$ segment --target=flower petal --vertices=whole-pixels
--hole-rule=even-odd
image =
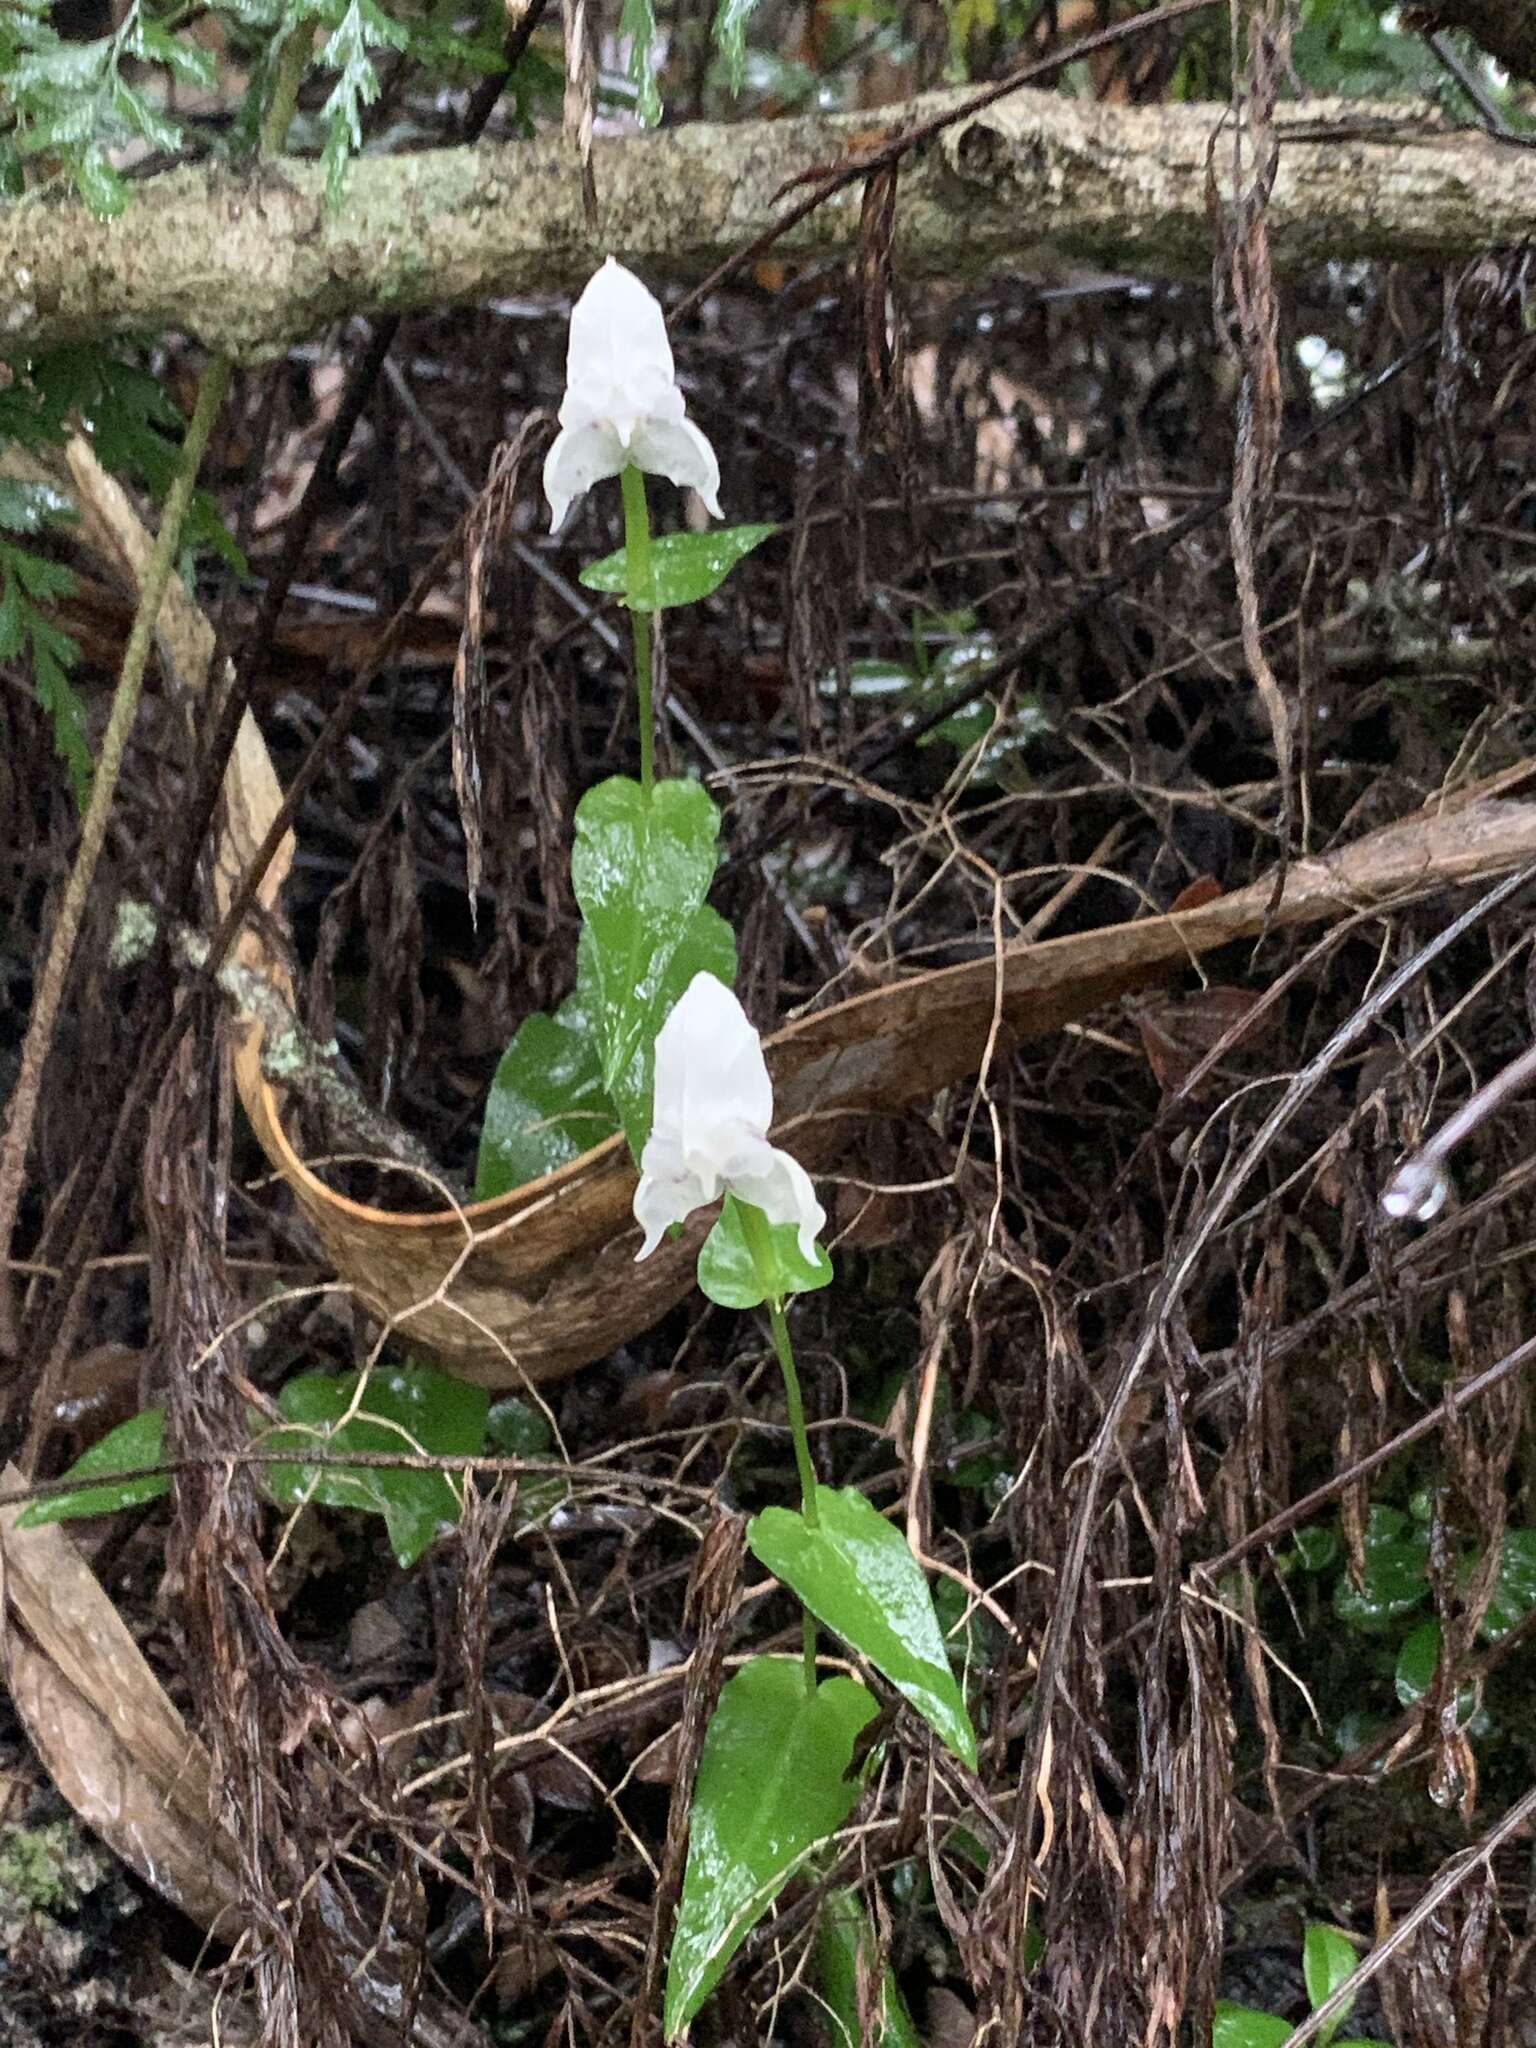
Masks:
[[[605,421],[561,429],[550,449],[543,468],[543,485],[551,507],[551,531],[559,530],[570,504],[600,480],[620,474],[627,457],[616,431]]]
[[[688,1170],[675,1134],[657,1122],[642,1152],[640,1181],[633,1200],[633,1214],[646,1235],[636,1262],[649,1256],[670,1224],[682,1222],[698,1208],[714,1200],[720,1192],[718,1180],[711,1185]]]
[[[675,484],[696,489],[713,517],[722,517],[718,496],[720,477],[718,462],[710,443],[699,428],[685,419],[667,419],[653,416],[639,420],[630,444],[631,458],[642,470],[664,476]]]
[[[730,1175],[730,1190],[740,1200],[754,1204],[775,1224],[793,1224],[797,1227],[799,1251],[808,1262],[814,1261],[818,1237],[826,1222],[826,1212],[817,1198],[809,1175],[796,1159],[781,1148],[767,1146],[761,1159],[754,1161],[750,1169]]]
[[[588,408],[586,417],[635,418],[649,410],[657,392],[675,384],[673,359],[661,306],[640,279],[610,256],[587,284],[572,310],[567,355],[567,383],[569,399]]]

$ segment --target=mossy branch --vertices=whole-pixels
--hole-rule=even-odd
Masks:
[[[364,158],[353,167],[343,204],[328,208],[320,164],[283,157],[244,171],[187,166],[144,179],[122,217],[104,222],[73,201],[39,194],[0,208],[0,340],[24,348],[130,332],[183,331],[244,361],[262,360],[345,315],[423,309],[572,285],[611,249],[655,279],[698,277],[766,228],[784,211],[783,187],[886,132],[960,102],[960,94],[930,94],[880,112],[721,124],[691,123],[659,134],[598,140],[594,158],[601,213],[595,231],[584,217],[579,163],[560,138]],[[898,256],[909,273],[972,275],[1001,267],[1080,263],[1166,276],[1205,276],[1211,260],[1207,180],[1224,106],[1097,106],[1023,88],[916,149],[902,166],[897,223]],[[1281,166],[1268,217],[1276,267],[1294,272],[1337,258],[1441,262],[1536,235],[1536,187],[1527,153],[1386,103],[1315,101],[1281,112]],[[787,259],[844,256],[857,245],[861,200],[857,182],[802,220],[779,247]]]

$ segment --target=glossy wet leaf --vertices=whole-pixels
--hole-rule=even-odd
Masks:
[[[700,1251],[697,1278],[702,1292],[718,1305],[737,1310],[753,1309],[768,1298],[743,1230],[736,1198],[727,1194],[720,1215]],[[784,1296],[813,1291],[828,1285],[834,1275],[829,1255],[818,1245],[816,1260],[807,1262],[800,1254],[796,1224],[769,1225],[779,1273],[779,1293]]]
[[[1487,1640],[1496,1641],[1521,1622],[1536,1604],[1536,1529],[1525,1528],[1508,1530],[1501,1545],[1499,1569],[1490,1600],[1481,1625],[1481,1632]]]
[[[1341,1575],[1334,1592],[1334,1612],[1345,1625],[1364,1633],[1379,1633],[1420,1604],[1427,1594],[1428,1535],[1399,1511],[1379,1505],[1372,1507],[1365,1542],[1364,1572],[1361,1585],[1357,1587],[1347,1572]]]
[[[1441,1654],[1442,1638],[1440,1624],[1433,1618],[1417,1626],[1404,1641],[1399,1652],[1394,1673],[1394,1683],[1398,1699],[1405,1706],[1415,1706],[1428,1692],[1434,1681]],[[1476,1687],[1466,1686],[1459,1690],[1457,1712],[1459,1725],[1466,1726],[1477,1711],[1478,1697]]]
[[[31,1528],[66,1520],[107,1513],[159,1499],[170,1490],[170,1476],[145,1472],[141,1469],[162,1464],[164,1456],[164,1407],[156,1406],[142,1411],[114,1429],[89,1449],[62,1476],[81,1483],[78,1489],[30,1503],[19,1516],[17,1527]]]
[[[1438,1621],[1428,1620],[1412,1631],[1401,1646],[1395,1669],[1395,1688],[1399,1701],[1406,1706],[1414,1705],[1431,1689],[1439,1661],[1442,1637]]]
[[[1212,2033],[1212,2048],[1280,2048],[1294,2030],[1292,2023],[1269,2013],[1219,2000],[1215,2008]]]
[[[1347,1936],[1339,1929],[1324,1923],[1309,1923],[1306,1927],[1303,1946],[1303,1971],[1309,2002],[1314,2010],[1324,2003],[1353,1972],[1359,1961],[1359,1955]],[[1352,1998],[1337,2019],[1325,2028],[1319,2038],[1325,2043],[1330,2041],[1353,2007]]]
[[[695,602],[716,590],[737,563],[779,530],[774,524],[750,524],[698,533],[683,532],[662,536],[652,542],[652,581],[654,602],[648,605],[635,600],[635,609],[653,610],[671,608]],[[580,580],[587,588],[622,596],[627,590],[627,550],[621,549],[582,570]]]
[[[874,1934],[857,1892],[840,1888],[827,1895],[818,1921],[816,1949],[821,1992],[830,2013],[830,2048],[864,2048],[858,1991],[861,1962],[866,1973],[872,1969],[876,1952]],[[882,2023],[875,2048],[923,2048],[893,1971],[887,1966],[882,1974]]]
[[[871,1662],[928,1722],[956,1755],[975,1768],[976,1738],[950,1662],[925,1575],[904,1538],[857,1490],[817,1487],[818,1527],[811,1527],[798,1512],[772,1507],[753,1518],[747,1540],[755,1557],[789,1586],[811,1612]]]
[[[847,1821],[860,1792],[850,1773],[856,1739],[878,1710],[869,1690],[849,1679],[834,1676],[808,1693],[799,1662],[759,1657],[746,1664],[725,1685],[704,1742],[692,1808],[688,1860],[667,1973],[664,2024],[668,2041],[681,2034],[720,1979],[732,1955],[810,1850]]]
[[[359,1375],[304,1374],[285,1383],[277,1405],[295,1428],[274,1430],[257,1440],[263,1452],[322,1450],[331,1458],[350,1452],[468,1456],[483,1451],[490,1399],[486,1391],[421,1365],[397,1368],[374,1367],[359,1395]],[[267,1466],[267,1486],[279,1504],[292,1505],[311,1500],[330,1506],[358,1508],[383,1515],[396,1558],[403,1567],[411,1566],[443,1529],[457,1526],[462,1508],[461,1481],[441,1471],[304,1465]]]
[[[735,941],[728,924],[704,902],[718,862],[719,811],[700,783],[681,780],[659,781],[647,799],[638,782],[616,776],[588,791],[577,807],[571,878],[585,921],[578,954],[578,983],[591,1023],[602,1082],[637,1159],[651,1127],[655,1038],[669,1012],[695,974],[706,970],[730,987],[735,979]]]
[[[538,1012],[525,1019],[499,1062],[487,1100],[477,1164],[475,1191],[477,1199],[488,1199],[524,1185],[565,1164],[610,1135],[619,1126],[603,1084],[597,1048],[584,991],[578,990],[553,1016]]]

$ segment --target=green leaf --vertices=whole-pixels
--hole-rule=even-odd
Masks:
[[[996,1444],[999,1435],[998,1426],[980,1411],[966,1409],[956,1415],[952,1426],[955,1450],[948,1464],[946,1476],[948,1483],[964,1489],[979,1489],[993,1486],[1010,1472],[1009,1462]],[[968,1456],[958,1455],[963,1445],[975,1442],[994,1446]],[[957,1594],[962,1590],[952,1582],[946,1581]]]
[[[259,1442],[264,1452],[323,1450],[331,1457],[349,1452],[467,1456],[482,1451],[490,1402],[487,1391],[423,1366],[374,1369],[363,1383],[360,1375],[305,1374],[286,1382],[277,1404],[295,1428],[276,1430]],[[312,1500],[326,1505],[361,1508],[384,1516],[393,1550],[402,1568],[412,1565],[443,1528],[457,1526],[462,1508],[462,1494],[447,1474],[432,1470],[319,1467],[295,1464],[266,1467],[268,1488],[279,1504],[294,1505]]]
[[[1336,1615],[1345,1625],[1363,1633],[1380,1633],[1418,1606],[1427,1595],[1428,1536],[1398,1510],[1378,1505],[1372,1507],[1364,1547],[1364,1573],[1359,1588],[1346,1573],[1335,1586],[1333,1602]]]
[[[1401,1646],[1395,1668],[1394,1681],[1398,1699],[1405,1706],[1415,1705],[1428,1693],[1434,1681],[1441,1656],[1442,1636],[1439,1620],[1431,1619],[1422,1623],[1410,1633]],[[1459,1727],[1469,1725],[1477,1711],[1479,1697],[1475,1686],[1465,1686],[1458,1692],[1457,1713]]]
[[[1296,1530],[1293,1539],[1295,1555],[1303,1570],[1311,1574],[1319,1573],[1333,1564],[1338,1557],[1340,1545],[1336,1530],[1327,1524],[1314,1524]]]
[[[80,1457],[63,1477],[82,1483],[78,1489],[29,1504],[18,1517],[18,1528],[33,1528],[56,1522],[107,1513],[159,1499],[170,1490],[170,1477],[143,1470],[164,1463],[164,1407],[158,1406],[142,1411],[107,1434]]]
[[[721,1978],[732,1955],[810,1850],[844,1824],[861,1790],[851,1772],[856,1739],[877,1713],[876,1701],[864,1686],[840,1676],[824,1680],[810,1693],[800,1663],[761,1657],[751,1660],[726,1684],[705,1737],[692,1808],[689,1853],[667,1975],[663,2028],[668,2042],[679,2037]]]
[[[1521,1622],[1536,1604],[1536,1529],[1523,1528],[1508,1530],[1501,1545],[1499,1569],[1488,1607],[1481,1623],[1481,1632],[1488,1641],[1496,1641]]]
[[[1280,2048],[1294,2030],[1291,2023],[1272,2014],[1219,2000],[1215,2008],[1212,2033],[1212,2048]]]
[[[329,132],[321,160],[326,173],[328,205],[338,207],[343,196],[350,159],[362,146],[362,109],[377,100],[382,86],[371,53],[381,49],[405,50],[410,40],[407,28],[391,19],[373,0],[351,0],[320,52],[319,62],[338,71],[337,81],[320,112]],[[306,9],[312,17],[317,9]]]
[[[769,1507],[749,1524],[748,1545],[755,1557],[794,1591],[813,1615],[869,1660],[925,1718],[954,1753],[974,1769],[977,1745],[963,1696],[953,1674],[925,1575],[903,1536],[857,1490],[816,1487],[818,1526],[812,1527],[799,1512]]]
[[[563,1165],[609,1136],[618,1127],[602,1080],[597,1047],[580,990],[552,1016],[538,1012],[523,1021],[499,1064],[490,1089],[481,1135],[475,1189],[477,1199],[488,1199],[531,1182]]]
[[[667,609],[696,602],[716,590],[739,561],[780,529],[775,524],[751,524],[699,533],[673,533],[652,541],[652,604],[636,603],[636,609]],[[624,595],[627,589],[626,551],[621,549],[582,570],[579,581],[588,588],[610,594]]]
[[[22,21],[18,30],[13,0],[8,35],[0,34],[0,94],[11,131],[10,140],[19,156],[56,156],[91,209],[106,217],[122,212],[130,188],[111,162],[111,152],[139,139],[160,150],[176,150],[182,141],[181,127],[165,112],[156,87],[141,76],[124,76],[124,58],[208,72],[207,55],[200,62],[161,29],[152,33],[141,28],[141,9],[132,8],[117,33],[88,41],[62,40],[42,23]]]
[[[745,33],[747,22],[759,0],[718,0],[713,31],[714,39],[725,60],[732,93],[739,94],[743,88],[745,65]]]
[[[52,724],[55,749],[67,766],[78,809],[83,812],[88,798],[92,770],[84,704],[72,684],[69,673],[78,658],[77,644],[38,607],[66,596],[74,589],[74,577],[68,569],[0,537],[0,659],[9,660],[30,652],[35,695]],[[39,495],[29,486],[15,486],[11,491],[0,489],[0,528],[29,534],[64,517],[52,503],[53,494],[45,490]]]
[[[534,1459],[549,1459],[554,1446],[550,1419],[532,1402],[514,1395],[493,1404],[488,1414],[485,1437],[485,1450],[500,1456]],[[570,1499],[571,1487],[557,1474],[524,1476],[518,1480],[515,1527],[520,1533],[532,1526],[543,1524]]]
[[[550,1422],[542,1410],[524,1398],[512,1394],[490,1407],[485,1428],[485,1448],[499,1456],[539,1459],[549,1455],[553,1440]]]
[[[127,125],[154,148],[166,152],[173,152],[180,146],[181,130],[128,81],[119,76],[112,81],[111,96],[113,109]]]
[[[86,728],[86,709],[68,674],[78,658],[78,648],[73,639],[34,612],[30,626],[34,688],[39,702],[52,724],[55,749],[67,768],[78,812],[83,815],[89,799],[93,765]]]
[[[77,512],[66,494],[48,483],[24,481],[0,475],[0,528],[19,535],[36,535],[47,528],[72,521]]]
[[[50,427],[76,413],[86,425],[101,463],[114,473],[139,478],[157,500],[163,502],[178,471],[185,420],[161,382],[135,364],[120,360],[93,346],[80,345],[53,350],[33,361],[29,371],[42,422]],[[249,573],[244,556],[222,519],[213,494],[201,489],[193,493],[183,531],[185,546],[212,546],[239,576]]]
[[[616,776],[588,791],[577,807],[571,879],[585,919],[578,957],[578,984],[592,1020],[602,1081],[638,1161],[651,1125],[655,1039],[666,1017],[696,972],[709,971],[729,986],[735,978],[735,943],[730,928],[704,901],[718,861],[719,812],[700,783],[671,779],[654,784],[649,803],[637,782]]]
[[[722,918],[703,901],[716,867],[719,813],[699,783],[667,780],[654,786],[649,804],[637,782],[614,777],[588,792],[577,808],[572,880],[586,920],[578,951],[577,989],[552,1018],[541,1013],[524,1021],[498,1068],[487,1105],[477,1169],[477,1195],[486,1199],[562,1166],[622,1126],[638,1161],[652,1122],[655,1037],[694,974],[708,970],[729,986],[735,978],[735,939]]]
[[[134,55],[145,61],[162,64],[179,82],[211,90],[217,83],[217,65],[213,52],[196,43],[184,42],[161,26],[140,16],[135,17],[127,45]]]
[[[956,1581],[940,1576],[932,1588],[934,1607],[951,1666],[963,1681],[968,1672],[973,1680],[988,1668],[993,1660],[996,1629],[983,1608],[975,1604]]]
[[[1339,1929],[1324,1923],[1308,1923],[1305,1932],[1303,1950],[1303,1970],[1309,2001],[1314,2011],[1321,2006],[1355,1970],[1360,1958],[1349,1938]],[[1352,1998],[1338,2017],[1323,2030],[1320,2039],[1326,2045],[1354,2007]]]
[[[1439,1621],[1431,1619],[1414,1629],[1402,1644],[1395,1668],[1395,1688],[1399,1701],[1406,1706],[1415,1705],[1431,1688],[1439,1662],[1442,1637]]]
[[[700,1251],[697,1273],[699,1288],[717,1305],[738,1310],[752,1309],[768,1299],[742,1227],[739,1205],[733,1195],[727,1195],[720,1215]],[[797,1227],[793,1224],[769,1225],[780,1274],[780,1294],[785,1296],[818,1290],[830,1283],[834,1272],[828,1254],[818,1244],[815,1261],[806,1261],[800,1253]]]
[[[661,119],[662,107],[656,76],[654,49],[656,38],[656,25],[653,0],[624,0],[619,27],[620,36],[630,39],[629,75],[636,88],[638,116],[643,126],[654,127]]]
[[[823,1995],[832,2015],[831,2048],[863,2048],[859,2001],[859,1981],[861,1964],[866,1975],[873,1967],[875,1944],[873,1932],[857,1892],[840,1888],[827,1895],[817,1927],[817,1955]],[[893,1971],[887,1965],[882,1980],[882,2023],[876,2048],[923,2048]]]

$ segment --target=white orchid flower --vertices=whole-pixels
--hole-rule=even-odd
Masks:
[[[728,1192],[761,1210],[773,1224],[795,1224],[802,1257],[813,1261],[826,1216],[804,1168],[788,1153],[768,1142],[774,1099],[760,1039],[734,995],[716,976],[700,971],[674,1007],[658,1035],[655,1050],[653,1127],[644,1148],[633,1211],[646,1236],[637,1259],[649,1257],[667,1228]]]
[[[720,517],[718,461],[706,436],[686,418],[660,304],[641,281],[610,256],[591,278],[573,308],[569,334],[566,393],[559,412],[560,430],[544,464],[543,483],[551,508],[553,529],[559,528],[570,504],[598,481],[619,475],[629,464],[698,491],[713,516]]]

